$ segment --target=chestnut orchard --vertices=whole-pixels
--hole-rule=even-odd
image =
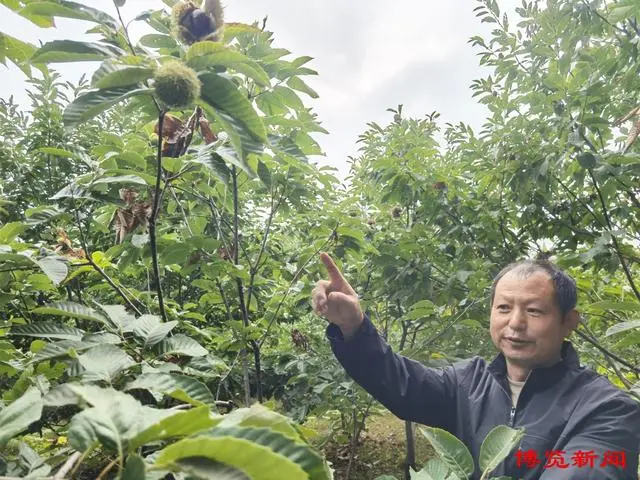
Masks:
[[[490,359],[495,353],[488,331],[488,299],[492,277],[508,262],[525,257],[549,257],[577,279],[582,322],[571,338],[584,362],[633,396],[639,396],[639,275],[640,177],[637,51],[639,9],[630,3],[572,0],[522,3],[511,20],[494,0],[476,1],[476,15],[494,28],[486,38],[469,33],[471,45],[490,74],[471,83],[472,95],[489,109],[486,122],[478,133],[465,123],[443,124],[437,112],[416,119],[405,116],[402,105],[389,109],[388,123],[368,123],[357,141],[359,152],[350,162],[349,187],[342,186],[333,169],[316,163],[325,129],[308,104],[319,96],[304,79],[315,74],[313,59],[278,46],[265,21],[245,25],[228,18],[218,0],[193,1],[158,0],[153,9],[125,18],[125,0],[105,1],[104,11],[66,0],[2,1],[2,7],[43,28],[55,28],[58,18],[91,23],[90,38],[42,42],[0,34],[0,59],[28,80],[29,109],[5,97],[0,103],[0,472],[4,478],[234,479],[469,478],[478,465],[485,480],[519,443],[524,431],[501,426],[488,434],[481,458],[475,460],[457,438],[439,429],[399,422],[348,377],[331,353],[325,334],[326,323],[311,311],[311,289],[326,273],[318,255],[328,251],[359,295],[363,308],[394,350],[434,368],[478,354]],[[77,84],[66,82],[52,67],[55,63],[96,61]],[[139,39],[128,34],[133,23],[145,28]]]

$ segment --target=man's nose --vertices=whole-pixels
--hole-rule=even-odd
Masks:
[[[517,308],[513,308],[509,320],[509,326],[514,330],[519,330],[523,329],[526,325],[526,316],[524,310],[520,308],[516,307]]]

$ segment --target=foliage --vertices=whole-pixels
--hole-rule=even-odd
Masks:
[[[217,22],[215,35],[200,41],[172,23],[168,7],[144,11],[130,21],[144,23],[149,32],[135,42],[117,16],[65,0],[1,3],[38,26],[53,28],[58,17],[92,22],[92,41],[60,40],[37,46],[0,33],[0,60],[14,62],[28,78],[31,108],[26,112],[11,99],[0,101],[0,356],[2,475],[45,475],[67,466],[75,474],[116,473],[122,478],[200,477],[216,475],[238,478],[239,465],[248,464],[242,475],[286,471],[293,478],[331,478],[331,468],[306,442],[306,434],[297,424],[312,414],[333,418],[334,438],[350,444],[352,459],[368,416],[379,410],[371,398],[348,378],[332,356],[320,321],[310,312],[310,290],[321,275],[318,252],[329,251],[361,297],[366,312],[397,351],[435,367],[475,355],[492,356],[495,350],[486,333],[491,278],[504,264],[522,257],[552,258],[577,279],[582,323],[572,339],[586,362],[624,390],[640,395],[638,364],[640,294],[638,287],[640,191],[638,143],[637,10],[632,4],[583,0],[524,1],[511,22],[493,0],[478,1],[477,16],[494,27],[488,39],[473,35],[469,41],[491,74],[472,83],[473,94],[490,114],[480,133],[462,123],[441,125],[437,111],[422,118],[407,118],[401,105],[391,109],[388,124],[369,123],[358,140],[359,154],[350,160],[349,186],[343,189],[330,168],[317,166],[311,158],[323,154],[316,137],[327,133],[305,101],[319,96],[302,78],[314,74],[309,56],[291,57],[291,51],[274,46],[274,35],[264,26]],[[188,106],[169,109],[156,95],[156,71],[175,64],[197,76],[200,87],[188,92]],[[63,81],[50,64],[98,60],[100,66],[75,85]],[[499,447],[476,461],[487,472],[499,461]],[[432,460],[419,475],[453,466]],[[50,448],[28,443],[35,432],[52,443]],[[273,406],[281,412],[254,405],[255,401]],[[426,429],[434,442],[442,434]]]

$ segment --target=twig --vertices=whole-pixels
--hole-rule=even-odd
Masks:
[[[299,269],[295,274],[292,279],[283,297],[280,301],[276,309],[276,310],[268,324],[263,335],[258,343],[258,347],[261,348],[268,334],[271,327],[277,318],[278,313],[289,293],[293,284],[297,281],[299,276],[310,262],[315,259],[320,252],[324,250],[326,245],[334,238],[335,229],[329,237],[314,253]]]
[[[60,480],[64,479],[67,474],[73,467],[75,463],[82,455],[80,452],[76,452],[70,456],[64,464],[53,477],[53,480]]]
[[[623,365],[636,373],[640,373],[640,368],[634,366],[628,362],[618,356],[599,344],[596,340],[593,339],[588,335],[578,330],[573,330],[576,334],[585,340],[605,355],[609,356],[612,359]]]
[[[608,227],[609,233],[613,242],[616,253],[619,259],[627,279],[637,299],[640,300],[640,293],[637,288],[627,265],[621,251],[617,237],[613,233],[613,227],[609,216],[607,207],[602,193],[598,185],[597,181],[590,168],[588,172],[596,190],[603,210],[603,214]]]
[[[102,480],[108,472],[112,469],[114,465],[118,462],[119,458],[116,458],[107,465],[99,474],[96,478],[96,480]]]
[[[125,302],[133,311],[139,315],[141,315],[140,311],[127,296],[124,292],[109,276],[100,266],[96,264],[91,255],[81,222],[79,216],[77,208],[74,207],[75,216],[80,235],[80,241],[85,252],[88,263],[92,266],[95,271],[100,274],[115,291],[122,297]]]
[[[149,229],[150,245],[154,274],[156,281],[156,289],[158,298],[158,302],[161,315],[164,321],[168,321],[164,305],[158,258],[156,232],[156,222],[159,211],[160,197],[160,186],[162,178],[162,168],[163,126],[165,115],[165,111],[161,110],[158,117],[158,128],[159,136],[157,150],[157,157],[156,166],[157,170],[154,194],[154,201],[150,218],[149,219]]]

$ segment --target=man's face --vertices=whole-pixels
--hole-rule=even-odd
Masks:
[[[553,282],[545,272],[536,272],[525,279],[512,271],[501,278],[496,287],[494,300],[491,311],[490,331],[493,342],[511,364],[524,368],[529,368],[550,363],[560,359],[560,351],[563,340],[575,325],[574,320],[578,320],[575,310],[563,320],[561,312],[555,301]]]

